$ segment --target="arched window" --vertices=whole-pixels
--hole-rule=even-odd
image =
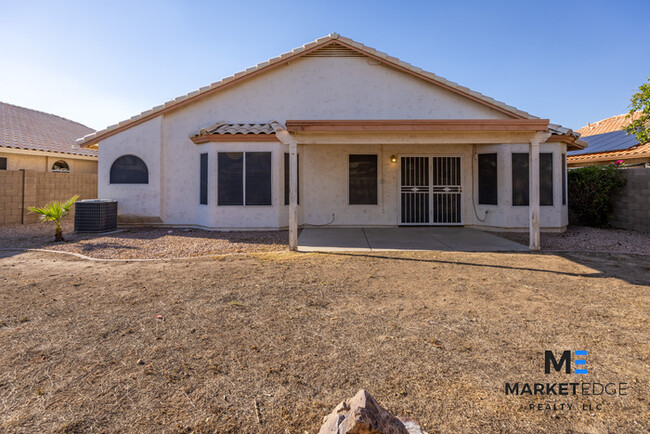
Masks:
[[[69,166],[66,162],[62,160],[58,160],[53,164],[52,169],[53,172],[68,173],[70,172]]]
[[[143,160],[136,156],[132,155],[125,155],[116,159],[113,163],[110,170],[110,184],[148,184],[148,170],[146,165]]]

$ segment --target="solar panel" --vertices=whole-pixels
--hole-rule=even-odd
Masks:
[[[614,132],[605,133],[592,136],[582,137],[579,139],[588,143],[588,147],[582,150],[568,152],[568,155],[580,155],[589,154],[622,150],[630,148],[639,144],[635,135],[629,135],[624,131],[612,131]]]

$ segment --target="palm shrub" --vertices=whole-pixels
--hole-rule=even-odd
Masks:
[[[43,207],[28,207],[29,211],[40,215],[43,222],[49,221],[53,221],[56,225],[55,237],[56,241],[64,241],[62,230],[60,223],[62,218],[68,214],[74,203],[78,200],[79,196],[76,195],[64,203],[58,201],[54,201],[47,204]]]
[[[612,199],[623,187],[626,181],[617,163],[601,166],[590,166],[568,170],[569,224],[600,227],[608,225],[608,218],[612,211]]]

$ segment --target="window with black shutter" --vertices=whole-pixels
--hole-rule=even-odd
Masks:
[[[525,206],[529,205],[529,160],[528,153],[512,153],[512,202],[513,206]]]
[[[566,158],[566,154],[562,154],[562,169],[561,167],[562,173],[562,204],[565,205],[566,203],[567,180],[567,171]]]
[[[218,205],[271,205],[271,152],[219,152],[218,157]]]
[[[0,170],[7,170],[7,158],[5,157],[0,157]]]
[[[377,177],[378,173],[377,164],[377,154],[370,155],[349,155],[349,204],[353,205],[358,204],[377,204]]]
[[[540,205],[545,206],[553,206],[553,153],[540,153]]]
[[[200,204],[207,205],[208,201],[208,154],[203,152],[200,156]]]
[[[497,161],[497,153],[491,153],[489,154],[478,154],[478,182],[479,180],[478,190],[479,204],[492,205],[497,205],[498,203]]]
[[[289,153],[285,153],[284,156],[284,204],[289,206],[290,192],[290,168]],[[298,154],[297,159],[297,166],[298,170],[297,183],[297,195],[298,205],[300,202],[300,157]]]
[[[125,155],[116,159],[113,163],[110,169],[110,184],[148,184],[148,168],[142,159],[134,155]]]
[[[245,157],[245,205],[271,205],[271,152],[246,152]]]
[[[239,152],[218,152],[218,205],[243,205],[243,167],[243,153]]]
[[[512,153],[512,200],[513,206],[529,206],[529,153]],[[540,205],[553,205],[553,182],[552,153],[540,153],[539,167],[540,169]]]

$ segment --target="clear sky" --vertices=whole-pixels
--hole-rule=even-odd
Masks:
[[[137,1],[60,1],[0,0],[0,101],[53,113],[100,129],[330,33],[338,33],[533,114],[575,129],[592,122],[627,111],[630,96],[650,76],[647,19],[650,14],[650,0],[628,1],[495,1],[354,1]]]

